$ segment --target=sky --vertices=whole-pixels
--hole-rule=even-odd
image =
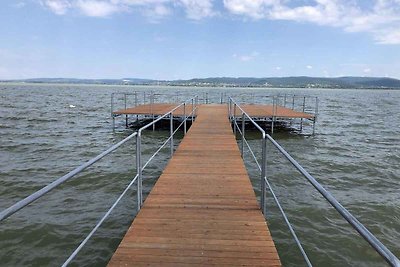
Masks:
[[[0,6],[0,79],[17,79],[45,77],[84,78],[121,78],[182,79],[212,77],[267,77],[300,76],[334,77],[341,76],[372,76],[400,78],[400,0],[197,0],[2,0]]]

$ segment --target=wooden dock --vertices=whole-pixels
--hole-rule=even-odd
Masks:
[[[169,103],[156,103],[154,104],[148,104],[140,105],[133,107],[125,109],[118,110],[113,112],[114,115],[156,115],[158,116],[163,115],[167,113],[176,107],[179,104]],[[173,112],[174,116],[183,116],[184,114],[184,107],[182,106]],[[191,104],[188,104],[185,111],[187,115],[191,112],[192,108]]]
[[[199,107],[197,118],[147,198],[143,206],[107,266],[185,266],[189,265],[206,266],[212,265],[227,266],[281,266],[280,260],[265,220],[260,210],[228,119],[227,105],[203,105]]]
[[[303,112],[296,111],[292,109],[286,107],[280,106],[266,105],[260,104],[244,104],[240,106],[246,111],[250,117],[257,118],[263,117],[270,118],[274,117],[277,118],[293,118],[314,119],[315,115]],[[113,112],[114,115],[154,115],[159,116],[163,115],[173,109],[178,104],[168,103],[155,103],[153,104],[138,105],[138,106],[125,109],[118,110]],[[180,107],[174,112],[174,116],[184,116],[184,108]],[[190,103],[186,107],[186,114],[189,114],[192,108]],[[236,110],[236,115],[239,116],[241,115],[240,109]]]

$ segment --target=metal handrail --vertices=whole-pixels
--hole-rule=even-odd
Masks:
[[[174,108],[168,112],[142,127],[137,131],[136,142],[136,163],[138,175],[137,190],[137,200],[138,204],[137,209],[140,210],[143,203],[143,194],[142,190],[143,172],[144,169],[155,156],[165,147],[168,142],[170,142],[170,155],[174,154],[174,141],[173,136],[182,125],[184,125],[184,134],[186,134],[186,123],[189,117],[191,117],[193,122],[193,117],[197,109],[198,96],[197,96],[185,101]],[[154,128],[155,124],[163,119],[167,118],[168,116],[170,120],[170,135],[168,139],[163,143],[144,165],[142,165],[141,137],[143,131],[151,126]],[[173,113],[183,106],[184,115],[184,119],[182,123],[174,131],[173,122]],[[186,102],[191,103],[192,107],[191,113],[186,116]]]
[[[148,128],[169,115],[171,119],[171,127],[173,127],[172,120],[173,122],[173,112],[183,106],[184,108],[184,119],[174,131],[171,131],[171,134],[167,140],[150,158],[142,168],[140,159],[141,155],[141,150],[137,151],[137,156],[139,153],[139,161],[137,158],[137,173],[125,189],[86,237],[73,252],[63,264],[62,266],[67,266],[77,255],[102,224],[108,217],[135,182],[138,182],[138,189],[140,186],[140,190],[137,191],[138,197],[138,210],[140,209],[142,202],[142,186],[141,175],[143,171],[149,163],[156,155],[169,141],[173,140],[173,136],[184,124],[184,132],[186,135],[186,121],[191,117],[193,121],[197,108],[197,100],[198,102],[197,96],[187,100],[191,102],[192,110],[187,115],[186,110],[187,101],[180,104],[159,118],[144,126],[136,132],[133,133],[121,141],[109,148],[105,151],[63,176],[46,186],[18,202],[6,209],[0,212],[0,222],[4,220],[10,216],[46,194],[61,184],[65,182],[117,149],[122,145],[131,139],[136,136],[137,142],[141,143],[140,135],[143,130]],[[170,143],[172,144],[171,151],[171,156],[173,152],[173,142]]]
[[[358,220],[344,207],[338,202],[332,194],[328,191],[311,175],[287,152],[274,140],[271,136],[267,135],[268,140],[282,153],[285,157],[313,186],[339,213],[379,254],[392,266],[400,267],[400,260],[382,243]]]
[[[112,146],[105,151],[78,167],[61,177],[39,190],[23,199],[6,209],[0,212],[0,222],[7,218],[21,209],[40,198],[63,183],[67,181],[76,175],[95,163],[118,148],[125,143],[137,135],[137,133],[135,132],[116,144]]]
[[[260,171],[261,171],[261,199],[260,204],[262,212],[266,216],[265,208],[266,208],[265,198],[266,198],[265,186],[267,185],[269,190],[273,196],[274,200],[277,205],[286,224],[307,265],[307,266],[311,267],[312,265],[304,249],[283,209],[276,195],[267,178],[266,165],[267,165],[266,156],[266,139],[267,135],[263,129],[258,125],[230,96],[228,106],[229,117],[232,121],[233,119],[235,136],[236,138],[236,132],[239,131],[242,137],[242,149],[241,147],[242,158],[244,155],[244,146],[245,140],[247,144],[244,133],[245,131],[245,120],[246,118],[261,132],[262,136],[262,161]],[[236,108],[239,108],[242,114],[242,130],[238,125],[236,119]],[[254,152],[252,151],[250,146],[248,145],[248,147],[254,157]],[[256,159],[257,166],[260,166],[260,165]],[[232,103],[233,105],[233,114],[232,111]]]
[[[169,139],[177,132],[183,123],[183,121],[167,140],[161,146],[149,159],[144,166],[141,166],[141,160],[140,162],[141,155],[141,151],[137,150],[136,167],[137,173],[135,177],[131,181],[122,193],[106,213],[99,221],[93,229],[74,251],[70,256],[64,263],[62,267],[68,266],[71,262],[77,255],[84,246],[94,234],[97,230],[111,213],[126,193],[137,180],[137,185],[138,189],[137,191],[138,201],[137,205],[139,211],[141,207],[143,197],[141,176],[146,167],[162,148],[167,144]],[[186,101],[185,101],[156,120],[149,123],[138,130],[139,131],[135,132],[139,138],[141,131],[148,128],[153,125],[157,122],[171,114],[176,110],[183,105],[186,106]],[[185,119],[189,118],[192,113],[198,108],[195,106],[190,114],[186,117],[185,113]],[[137,139],[136,143],[141,143],[141,139]],[[139,156],[139,161],[137,160]],[[139,147],[140,150],[140,144]]]
[[[234,109],[239,108],[242,112],[256,127],[259,130],[263,133],[263,145],[262,149],[263,157],[263,164],[267,164],[264,160],[266,151],[266,144],[265,140],[269,140],[285,157],[313,186],[339,213],[372,247],[377,252],[383,257],[388,264],[395,267],[400,267],[400,260],[382,243],[360,222],[345,208],[335,199],[333,195],[329,192],[312,176],[287,152],[269,135],[264,132],[252,119],[234,100],[230,98],[229,107],[229,115],[235,126],[239,128],[237,123],[235,113],[232,117],[232,110],[231,105],[234,104]],[[278,199],[272,189],[271,193],[287,224],[290,224],[280,204]],[[264,212],[265,206],[265,192],[262,190],[262,197],[261,207]],[[270,184],[265,174],[264,181],[271,191],[272,188]],[[265,166],[261,164],[261,167],[265,170]],[[243,133],[242,135],[242,140],[245,140]],[[295,234],[290,227],[293,236]],[[242,131],[238,132],[243,132],[244,127],[242,127]],[[311,267],[311,263],[307,262]],[[250,146],[247,147],[251,150]],[[244,121],[242,121],[243,125]]]
[[[105,214],[98,222],[92,230],[87,236],[74,251],[69,257],[62,265],[62,267],[68,266],[69,264],[77,255],[99,228],[108,217],[121,200],[125,195],[127,192],[136,181],[138,177],[138,175],[136,175],[131,181],[122,193],[113,204]]]

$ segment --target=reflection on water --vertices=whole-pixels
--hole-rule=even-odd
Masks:
[[[298,136],[288,133],[278,133],[274,136],[282,145],[296,159],[347,208],[396,254],[400,256],[400,248],[397,244],[400,230],[400,200],[398,196],[400,173],[398,166],[400,162],[400,114],[397,107],[400,102],[400,91],[345,90],[261,89],[175,88],[150,88],[157,91],[173,92],[180,91],[188,94],[220,92],[250,94],[252,99],[260,100],[262,95],[289,93],[315,95],[320,98],[320,114],[317,125],[317,135],[310,137]],[[132,130],[124,129],[124,120],[118,120],[118,131],[112,132],[109,101],[111,92],[145,91],[151,89],[143,87],[82,86],[52,85],[4,85],[0,85],[0,210],[5,208],[64,174],[130,134]],[[60,265],[88,233],[135,175],[135,144],[134,139],[78,176],[0,224],[0,266],[27,266]],[[319,266],[386,266],[380,258],[293,168],[271,145],[268,150],[268,172],[269,178],[314,265]],[[95,236],[78,256],[75,263],[79,265],[102,266],[108,261],[134,216],[136,209],[136,196],[134,187]],[[270,196],[267,200],[269,224],[283,262],[287,266],[301,266],[303,262]],[[165,149],[146,170],[144,188],[148,191],[167,163],[169,150]],[[143,143],[148,158],[169,134],[165,131],[145,131]],[[246,161],[256,194],[259,195],[259,173],[247,153]],[[259,156],[260,150],[258,136],[254,133],[250,143]]]

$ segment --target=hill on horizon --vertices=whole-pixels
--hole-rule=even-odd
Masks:
[[[45,83],[68,84],[94,84],[117,85],[155,85],[178,86],[200,86],[204,87],[208,86],[215,87],[261,87],[284,88],[393,88],[400,89],[400,80],[386,77],[365,77],[349,76],[329,78],[323,77],[295,76],[290,77],[271,77],[265,78],[243,77],[220,77],[196,78],[185,80],[162,80],[133,78],[111,79],[88,79],[66,78],[39,78],[16,80],[3,80],[3,82]]]

